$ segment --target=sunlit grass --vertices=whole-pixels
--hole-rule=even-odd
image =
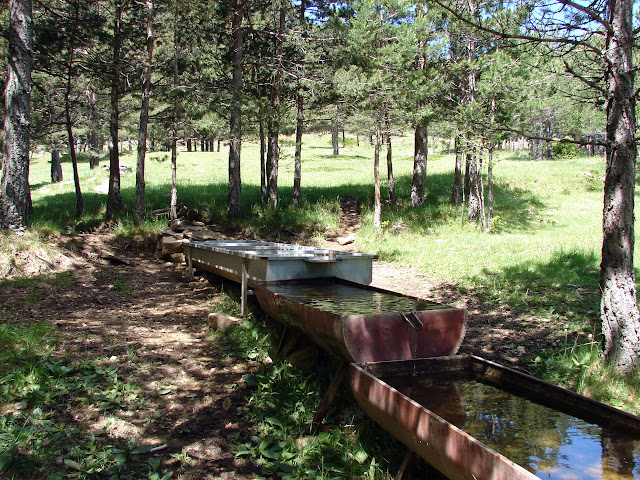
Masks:
[[[341,197],[356,196],[362,212],[362,227],[356,239],[356,249],[378,255],[380,260],[415,269],[430,281],[451,283],[464,293],[479,296],[488,303],[505,306],[516,313],[554,321],[553,325],[574,332],[593,332],[596,343],[600,338],[598,277],[601,251],[604,160],[599,157],[532,162],[518,152],[497,151],[494,161],[495,218],[491,233],[483,232],[477,225],[469,223],[462,208],[451,206],[449,199],[455,158],[441,149],[447,144],[441,141],[437,152],[431,151],[428,163],[427,198],[423,207],[411,208],[409,198],[413,161],[413,140],[410,136],[394,139],[394,169],[399,204],[383,203],[382,232],[373,229],[373,148],[363,136],[358,147],[354,136],[348,136],[339,156],[333,156],[330,135],[310,135],[304,137],[302,175],[302,201],[299,208],[291,207],[294,145],[290,138],[283,140],[279,173],[278,208],[260,205],[259,151],[257,142],[245,141],[242,148],[243,218],[230,224],[246,236],[279,239],[283,232],[294,232],[302,239],[322,242],[325,235],[338,229]],[[104,213],[108,172],[101,167],[90,172],[87,160],[81,157],[80,174],[87,212],[83,219],[74,219],[74,195],[69,162],[62,163],[66,182],[50,186],[48,155],[34,157],[31,174],[37,231],[83,231],[101,224]],[[224,143],[220,152],[180,152],[178,160],[179,202],[200,210],[207,220],[226,224],[228,150]],[[147,163],[147,212],[168,207],[170,188],[170,155],[166,152],[150,153]],[[122,194],[127,208],[110,227],[117,235],[149,237],[167,222],[148,216],[148,221],[134,228],[131,218],[135,186],[135,169],[122,173]],[[563,352],[559,351],[555,380],[592,393],[598,390],[578,378],[576,369],[562,368]],[[121,163],[135,168],[135,152],[123,152]],[[387,200],[386,171],[383,154],[381,165],[383,200]]]

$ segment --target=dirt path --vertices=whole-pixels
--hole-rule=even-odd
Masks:
[[[149,253],[119,250],[115,238],[108,235],[80,235],[68,242],[65,258],[71,260],[74,266],[70,273],[50,282],[38,282],[27,294],[34,301],[26,301],[19,287],[11,287],[2,294],[4,306],[23,322],[43,321],[54,324],[61,337],[57,356],[78,361],[94,362],[104,367],[116,366],[124,384],[135,383],[147,401],[140,410],[121,410],[110,415],[80,405],[68,413],[84,428],[94,431],[104,429],[110,437],[124,439],[136,438],[138,443],[166,445],[157,455],[177,479],[254,479],[259,471],[258,467],[234,457],[229,440],[236,434],[241,439],[252,433],[252,426],[244,423],[236,411],[244,405],[242,375],[256,369],[255,363],[234,358],[220,346],[220,341],[207,336],[206,318],[211,309],[214,289],[204,281],[191,282],[184,267],[157,261]],[[53,264],[60,263],[55,259],[48,259]]]

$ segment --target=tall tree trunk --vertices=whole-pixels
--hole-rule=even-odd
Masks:
[[[461,145],[460,146],[461,139],[460,135],[456,135],[454,147],[455,151],[455,160],[454,179],[452,188],[451,199],[451,203],[454,205],[459,205],[461,201],[462,191],[462,169],[463,157]]]
[[[485,205],[484,188],[484,184],[482,176],[483,164],[483,160],[482,151],[481,149],[478,155],[478,172],[477,176],[478,186],[479,191],[478,192],[479,205],[480,215],[480,221],[482,229],[486,231],[488,227],[486,217]]]
[[[9,0],[9,14],[8,73],[5,91],[4,152],[2,163],[2,179],[0,185],[0,228],[25,228],[29,225],[32,214],[32,206],[29,182],[30,114],[31,75],[33,56],[33,21],[31,0]]]
[[[620,373],[630,373],[640,362],[640,315],[637,304],[633,256],[634,242],[634,199],[636,158],[637,154],[635,136],[636,128],[633,53],[633,0],[608,0],[608,17],[611,28],[606,37],[607,67],[605,79],[608,91],[606,110],[607,117],[606,134],[607,139],[603,221],[603,241],[600,284],[602,293],[601,306],[602,328],[605,339],[604,354],[609,363]]]
[[[51,183],[58,183],[63,181],[63,173],[60,160],[60,153],[54,145],[51,151]]]
[[[468,211],[467,216],[469,221],[480,221],[480,194],[479,185],[480,175],[478,165],[478,161],[476,153],[474,148],[474,151],[467,154],[468,173],[469,183],[469,188],[467,197],[468,207]]]
[[[376,120],[376,126],[374,150],[374,226],[377,231],[381,231],[381,190],[379,169],[381,134],[381,128],[379,116]]]
[[[134,214],[134,222],[137,226],[141,222],[144,216],[145,186],[145,162],[150,100],[151,90],[151,79],[154,41],[153,26],[153,0],[146,0],[147,19],[146,44],[146,55],[143,72],[141,100],[140,122],[139,129],[137,152],[136,179],[136,188]]]
[[[69,155],[72,163],[74,183],[76,196],[76,218],[81,218],[83,213],[84,205],[84,200],[82,195],[79,177],[77,160],[76,155],[76,142],[74,138],[72,118],[71,117],[71,97],[74,75],[73,69],[74,55],[74,35],[70,35],[69,54],[67,68],[67,84],[64,97],[65,113],[65,119],[69,151]],[[79,16],[78,7],[76,3],[76,20]]]
[[[111,144],[110,153],[109,186],[106,213],[106,220],[108,221],[112,219],[115,213],[123,207],[120,188],[119,155],[119,109],[120,87],[121,54],[122,40],[121,26],[122,16],[122,6],[119,1],[115,1],[115,8],[114,23],[113,54],[111,68],[111,103],[110,126]]]
[[[89,162],[90,169],[93,170],[99,166],[99,158],[98,154],[102,153],[103,149],[103,139],[101,133],[100,123],[98,111],[96,103],[96,95],[91,83],[89,83],[86,88],[85,92],[87,100],[89,121],[91,126],[89,131],[87,134],[87,140],[89,144],[90,153]]]
[[[265,114],[263,101],[260,98],[259,103],[259,125],[260,147],[260,163],[261,185],[261,193],[260,198],[263,205],[267,203],[266,157],[266,149],[267,151],[264,122],[265,124]]]
[[[332,125],[332,139],[333,155],[336,155],[335,156],[339,155],[339,127],[337,114],[336,113],[336,117],[334,117]]]
[[[395,181],[393,171],[392,155],[391,126],[387,106],[385,103],[384,110],[385,134],[385,141],[387,148],[387,174],[389,195],[390,204],[395,205],[397,202],[395,187]]]
[[[422,125],[417,125],[415,130],[414,139],[414,159],[412,183],[411,194],[411,206],[416,207],[423,204],[425,199],[428,152],[428,132],[426,127]]]
[[[173,87],[174,91],[172,129],[171,156],[171,176],[170,213],[170,219],[177,219],[177,168],[178,118],[179,101],[175,91],[178,86],[178,28],[179,30],[178,20],[179,16],[177,3],[174,11],[173,63]]]
[[[276,39],[276,64],[272,88],[271,107],[271,114],[269,123],[267,161],[267,200],[273,207],[277,206],[278,173],[280,153],[279,142],[281,107],[281,78],[282,74],[281,69],[283,53],[283,39],[285,30],[286,18],[286,12],[284,4],[281,4],[279,14],[279,20],[278,35]]]
[[[227,214],[230,218],[237,218],[242,215],[241,192],[241,173],[240,169],[242,134],[241,129],[241,108],[243,53],[243,35],[242,31],[243,9],[244,5],[243,0],[234,0],[234,8],[232,22],[232,36],[233,40],[232,63],[232,99],[230,125],[229,148],[229,178]]]
[[[488,154],[487,173],[488,195],[487,199],[488,207],[488,215],[487,219],[490,225],[494,215],[494,204],[493,181],[493,148],[490,148]]]
[[[301,159],[302,139],[304,124],[304,99],[299,87],[297,98],[296,134],[295,138],[296,142],[294,161],[294,181],[292,199],[294,205],[298,206],[301,196]],[[301,1],[304,5],[304,0]]]

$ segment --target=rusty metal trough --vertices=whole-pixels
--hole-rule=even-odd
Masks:
[[[461,344],[465,329],[465,313],[463,309],[447,307],[424,300],[369,286],[334,278],[325,279],[302,280],[257,284],[254,289],[257,299],[267,314],[285,325],[302,331],[317,344],[350,362],[365,362],[410,359],[455,354]]]
[[[238,241],[209,242],[190,242],[185,249],[189,268],[198,267],[241,283],[243,314],[248,286],[252,287],[261,306],[272,318],[307,335],[316,343],[343,359],[313,421],[312,430],[319,425],[348,369],[353,394],[364,412],[409,448],[452,480],[530,480],[536,478],[577,478],[640,479],[640,418],[475,356],[455,356],[464,337],[466,316],[465,311],[370,286],[372,256],[266,242]],[[542,438],[539,444],[528,440],[527,422],[534,424],[533,436]],[[499,419],[507,405],[517,414],[515,418]],[[611,456],[593,454],[594,444]],[[557,438],[569,431],[578,431],[578,436]],[[588,439],[587,456],[580,456],[580,450]],[[498,436],[506,434],[508,446],[498,442]],[[526,416],[520,398],[533,411]],[[401,478],[405,463],[396,478]],[[524,425],[514,426],[524,418]]]
[[[639,478],[640,458],[640,419],[621,411],[494,363],[474,356],[455,356],[394,362],[380,362],[350,366],[351,385],[355,398],[365,413],[403,443],[452,480],[528,480],[536,478],[605,478],[628,479]],[[478,394],[486,385],[495,390],[491,398]],[[493,442],[505,451],[498,452],[477,438]],[[506,436],[507,440],[497,439],[501,435]]]

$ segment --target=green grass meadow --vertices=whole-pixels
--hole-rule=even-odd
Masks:
[[[378,255],[381,261],[412,267],[431,281],[449,283],[462,292],[480,296],[485,301],[530,316],[543,318],[564,331],[599,333],[599,273],[604,162],[601,156],[535,162],[528,159],[527,152],[498,151],[494,157],[494,218],[489,233],[467,221],[462,208],[450,206],[454,156],[431,148],[428,163],[426,204],[416,209],[410,206],[409,198],[413,161],[413,138],[409,136],[393,138],[393,162],[398,204],[383,203],[381,233],[373,229],[373,148],[362,136],[358,146],[355,137],[348,136],[339,156],[332,155],[330,135],[305,136],[302,159],[302,203],[298,209],[291,205],[295,145],[291,138],[283,138],[279,173],[278,208],[262,206],[260,200],[259,144],[245,141],[242,147],[242,193],[244,217],[229,224],[226,219],[228,149],[223,145],[220,152],[182,152],[178,155],[178,202],[199,209],[208,220],[230,225],[246,236],[279,240],[283,230],[295,232],[305,239],[322,243],[325,234],[337,229],[340,216],[340,198],[350,194],[358,198],[363,223],[356,242],[357,250]],[[104,167],[109,160],[104,157],[99,168],[90,171],[87,158],[81,156],[80,175],[85,202],[85,217],[75,220],[71,163],[63,162],[64,183],[51,186],[49,154],[35,155],[31,168],[31,181],[36,225],[44,229],[81,231],[102,223],[105,209],[108,172]],[[126,207],[111,228],[121,235],[150,235],[167,221],[150,219],[135,229],[131,220],[135,186],[135,150],[122,152],[121,164],[133,167],[121,175],[122,194]],[[147,211],[168,207],[170,188],[170,153],[150,152],[146,162]],[[383,200],[387,198],[385,156],[382,151]],[[573,377],[570,367],[562,376]],[[575,380],[564,382],[576,387]]]
[[[637,414],[640,410],[638,376],[621,379],[608,370],[600,358],[599,276],[604,159],[599,157],[532,162],[524,152],[498,151],[494,159],[494,218],[489,233],[468,222],[462,208],[450,206],[454,155],[429,149],[426,204],[416,209],[409,204],[413,159],[413,138],[393,138],[394,167],[398,204],[383,203],[381,232],[373,227],[373,148],[365,139],[348,136],[339,156],[333,156],[330,135],[304,137],[302,170],[302,202],[298,208],[291,205],[295,143],[289,138],[282,140],[278,208],[260,205],[259,148],[255,142],[244,142],[242,149],[242,193],[244,217],[230,223],[226,218],[228,148],[218,152],[180,152],[178,159],[178,202],[198,209],[208,221],[220,223],[248,238],[289,239],[294,231],[301,240],[323,244],[325,235],[339,228],[341,197],[356,196],[363,216],[355,247],[362,252],[377,254],[381,261],[408,268],[434,283],[442,283],[498,311],[508,311],[517,318],[540,319],[555,338],[562,338],[551,351],[536,351],[522,367],[535,375]],[[355,430],[337,427],[320,435],[303,448],[295,441],[310,419],[335,365],[325,365],[310,376],[277,359],[244,379],[253,389],[248,401],[248,417],[258,433],[250,441],[237,445],[237,455],[258,463],[269,478],[391,478],[404,452],[371,421]],[[50,326],[17,327],[0,302],[0,345],[6,346],[0,356],[0,405],[26,403],[43,411],[42,425],[32,431],[18,428],[20,419],[5,418],[0,426],[0,451],[5,445],[7,453],[0,456],[0,472],[14,472],[13,478],[23,478],[18,467],[23,449],[32,447],[43,430],[50,438],[72,439],[75,457],[96,471],[107,471],[123,464],[123,452],[134,458],[141,447],[104,442],[98,451],[96,440],[69,433],[47,413],[62,391],[87,389],[87,398],[120,385],[117,371],[97,371],[92,362],[82,366],[92,385],[70,385],[65,379],[65,370],[47,347],[56,342]],[[33,155],[30,171],[35,224],[23,238],[0,233],[0,251],[5,258],[16,251],[50,247],[51,238],[59,234],[89,231],[103,223],[108,186],[107,154],[96,169],[90,170],[87,156],[80,154],[79,171],[86,215],[76,220],[72,167],[63,155],[64,182],[51,185],[49,152],[40,152]],[[252,311],[248,321],[220,341],[235,355],[260,358],[273,350],[278,340],[261,312]],[[132,215],[135,186],[135,152],[122,151],[121,164],[132,168],[122,172],[121,183],[125,208],[110,225],[113,232],[124,237],[151,237],[168,221],[151,216],[140,226],[133,226]],[[146,164],[146,211],[169,207],[171,164],[168,152],[150,152]],[[38,447],[32,472],[60,453],[52,447],[63,442]],[[161,473],[157,462],[143,476],[123,475],[116,478],[168,479],[173,473]],[[35,395],[30,383],[36,374],[50,380]],[[345,395],[336,411],[352,412],[355,403]],[[230,297],[222,310],[237,315],[238,304]],[[381,152],[381,175],[386,186],[385,154]],[[29,282],[44,279],[13,279],[28,288]],[[94,478],[78,470],[76,478]],[[65,274],[47,281],[65,281]],[[26,295],[23,302],[38,302]],[[385,185],[382,199],[389,196]],[[317,471],[318,461],[326,468]]]
[[[379,233],[372,228],[373,182],[373,148],[361,139],[359,148],[350,136],[339,156],[332,156],[330,135],[309,137],[303,148],[302,185],[303,203],[300,209],[293,209],[290,202],[293,179],[293,143],[289,140],[283,142],[279,174],[279,208],[274,210],[259,205],[259,155],[257,143],[244,142],[242,153],[242,192],[245,217],[239,222],[257,235],[271,236],[283,227],[320,237],[324,232],[336,228],[339,220],[339,199],[347,194],[357,196],[362,209],[364,223],[357,245],[361,250],[379,255],[382,260],[418,267],[435,280],[459,283],[486,274],[525,265],[531,270],[550,267],[568,255],[582,255],[596,263],[601,245],[602,179],[604,175],[604,161],[601,157],[533,162],[509,152],[497,152],[494,168],[495,218],[489,235],[466,221],[460,208],[451,206],[449,200],[454,160],[452,155],[431,154],[428,161],[427,200],[424,206],[412,209],[409,204],[413,149],[412,139],[408,137],[394,139],[394,167],[399,204],[394,206],[384,203],[382,212],[383,232]],[[101,220],[104,212],[108,171],[101,166],[91,172],[83,157],[80,164],[80,176],[85,202],[85,219],[74,220],[74,195],[70,162],[62,163],[65,181],[60,184],[49,184],[49,155],[34,156],[30,174],[36,224],[61,229],[68,225],[78,229]],[[212,221],[225,222],[228,151],[223,147],[221,152],[180,152],[178,160],[178,201],[196,208]],[[165,152],[149,153],[147,164],[147,210],[168,207],[170,188],[170,155]],[[121,176],[123,197],[126,207],[120,226],[129,226],[135,187],[135,151],[130,154],[124,151],[120,162],[133,168]],[[387,196],[385,168],[382,164],[383,198]],[[403,229],[390,228],[399,222],[405,224]]]

